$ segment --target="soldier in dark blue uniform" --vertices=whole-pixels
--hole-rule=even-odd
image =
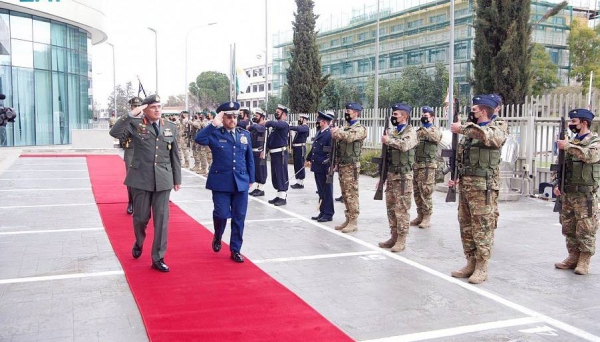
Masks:
[[[305,178],[305,171],[304,167],[306,151],[306,143],[309,133],[309,128],[307,124],[309,117],[307,114],[300,114],[297,126],[290,126],[290,130],[297,131],[292,142],[294,169],[296,184],[289,186],[294,189],[303,189],[304,187],[303,182]]]
[[[265,120],[265,113],[260,109],[256,109],[248,129],[251,135],[251,140],[254,159],[256,183],[257,186],[249,195],[257,197],[265,195],[264,188],[268,174],[267,169],[265,146],[265,137],[266,133]]]
[[[211,190],[214,207],[213,213],[214,235],[212,247],[215,252],[219,252],[221,248],[221,239],[227,223],[227,219],[231,217],[231,234],[230,243],[231,259],[240,263],[245,260],[240,252],[243,240],[243,232],[248,203],[248,191],[255,179],[255,169],[249,132],[236,126],[239,106],[238,102],[228,102],[220,105],[217,109],[218,114],[214,117],[212,123],[200,131],[195,138],[196,143],[209,146],[213,155],[213,159],[208,176],[206,187]]]
[[[239,127],[245,130],[247,129],[250,122],[249,118],[250,112],[249,108],[244,107],[242,108],[241,108],[239,112],[238,119],[237,127]]]
[[[287,117],[288,108],[282,105],[278,105],[275,116],[276,121],[266,121],[265,127],[273,129],[269,134],[267,144],[267,149],[271,156],[271,171],[272,185],[278,192],[276,197],[268,202],[277,206],[288,204],[286,200],[288,185],[288,165],[289,156],[287,148],[289,136],[289,124],[285,121]]]
[[[310,218],[319,222],[325,222],[332,221],[334,213],[333,190],[333,183],[327,184],[326,180],[330,164],[330,156],[332,145],[332,140],[329,125],[335,116],[331,113],[318,112],[317,123],[319,130],[315,138],[311,149],[306,158],[306,167],[310,167],[312,172],[314,172],[317,189],[319,196],[319,212],[318,216]]]

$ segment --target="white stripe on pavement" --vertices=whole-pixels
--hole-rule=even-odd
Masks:
[[[117,275],[124,275],[124,270],[119,270],[117,271],[110,271],[89,273],[85,273],[69,274],[48,276],[32,277],[5,279],[0,280],[0,284],[10,284],[31,282],[44,281],[59,280],[80,278],[97,277]]]

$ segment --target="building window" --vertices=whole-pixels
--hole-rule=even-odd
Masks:
[[[255,83],[252,87],[252,92],[254,92],[254,93],[258,91],[258,88],[256,84]]]
[[[423,61],[422,60],[423,52],[409,52],[407,55],[407,65],[415,65],[422,64]]]
[[[457,59],[464,59],[468,58],[467,54],[468,46],[467,47],[467,42],[460,42],[462,43],[455,44],[454,54],[454,58]]]
[[[429,18],[429,23],[432,24],[438,23],[442,22],[446,20],[446,16],[445,14],[441,14],[439,15],[433,16]]]
[[[367,72],[371,71],[370,64],[370,60],[368,59],[363,59],[358,62],[358,72]]]
[[[268,83],[268,91],[271,91],[272,90],[271,83]]]
[[[353,41],[353,37],[351,36],[346,37],[342,38],[342,45],[344,45],[351,44]]]
[[[258,88],[259,92],[264,92],[264,84],[259,84],[259,90]]]
[[[422,26],[423,22],[423,19],[419,19],[407,23],[407,28],[410,29],[418,28],[418,27]]]
[[[398,53],[390,55],[390,68],[394,68],[403,66],[403,57],[402,53]]]
[[[252,71],[252,75],[253,77],[257,77],[258,75],[258,71],[257,69],[253,69]]]
[[[268,74],[272,74],[272,69],[270,65],[268,68]]]
[[[346,74],[351,74],[353,71],[353,62],[344,62],[343,65],[343,73]]]
[[[252,103],[254,108],[259,107],[257,105],[257,101],[256,100],[252,101]]]
[[[335,40],[331,40],[330,43],[330,47],[334,47],[340,45],[340,43],[339,39],[333,39]]]
[[[434,49],[429,51],[429,55],[428,62],[430,63],[441,62],[445,62],[446,60],[446,50],[444,49]]]
[[[403,24],[399,24],[395,25],[390,28],[390,32],[392,33],[401,32],[403,29]]]
[[[367,39],[368,38],[368,34],[367,32],[363,32],[363,33],[358,34],[358,41],[363,41]]]
[[[549,49],[549,54],[551,59],[553,63],[558,65],[559,63],[559,50],[557,49]]]
[[[260,76],[263,76],[264,74],[264,68],[260,68],[258,72],[259,77]]]

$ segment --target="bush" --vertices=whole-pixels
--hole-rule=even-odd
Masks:
[[[381,154],[381,150],[367,149],[369,150],[363,150],[360,161],[361,165],[361,174],[367,175],[373,177],[379,177],[379,165],[370,161],[373,158],[379,158]]]

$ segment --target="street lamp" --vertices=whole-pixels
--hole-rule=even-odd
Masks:
[[[212,22],[207,24],[203,25],[196,26],[189,29],[186,35],[185,48],[185,73],[184,77],[185,83],[185,108],[188,112],[189,110],[189,104],[188,95],[189,91],[188,86],[189,88],[188,75],[188,44],[189,34],[195,29],[210,26],[217,24],[217,22]]]
[[[113,90],[114,92],[113,97],[113,101],[115,117],[117,117],[117,110],[116,99],[117,95],[116,82],[116,76],[115,68],[116,70],[115,63],[115,54],[114,45],[111,43],[107,43],[112,49],[113,69]]]
[[[153,32],[154,32],[155,38],[155,61],[156,77],[156,81],[155,94],[158,94],[158,58],[157,39],[157,31],[154,29],[150,27],[147,28]]]

